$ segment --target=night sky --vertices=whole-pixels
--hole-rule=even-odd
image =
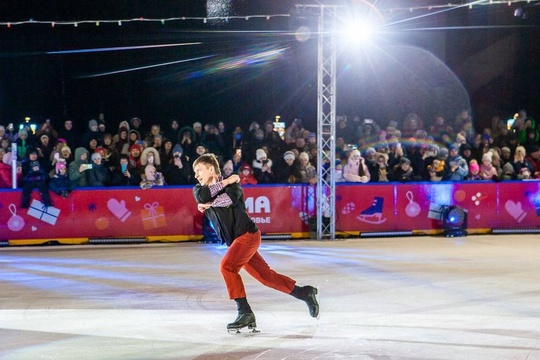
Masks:
[[[245,15],[293,13],[292,17],[259,18],[218,21],[134,22],[68,25],[35,24],[0,26],[0,123],[19,122],[27,115],[39,122],[49,117],[57,125],[67,118],[73,119],[81,130],[101,112],[112,126],[136,116],[149,123],[178,119],[184,124],[224,121],[230,124],[272,120],[276,114],[287,120],[302,116],[314,130],[316,122],[317,42],[314,36],[306,42],[297,42],[293,31],[300,25],[315,26],[316,19],[307,13],[295,13],[294,5],[299,1],[247,1],[218,2],[229,7],[230,15]],[[440,112],[449,119],[468,106],[475,116],[477,127],[488,123],[491,115],[507,116],[523,106],[536,118],[540,110],[535,98],[540,81],[538,70],[538,7],[531,3],[523,8],[527,16],[514,16],[518,5],[465,8],[441,12],[423,10],[403,11],[403,7],[443,4],[448,2],[415,0],[376,2],[386,22],[385,35],[376,46],[360,49],[339,45],[337,114],[375,118],[384,125],[391,120],[401,121],[408,112],[418,112],[427,122]],[[3,1],[0,5],[0,23],[33,20],[72,21],[143,18],[206,17],[206,1],[116,1],[50,1],[45,7],[42,1]],[[512,53],[498,52],[490,54],[488,49],[498,49],[500,39],[508,39]],[[155,47],[161,44],[198,43],[194,45]],[[103,49],[95,52],[74,52],[83,49]],[[479,26],[497,26],[472,30]]]

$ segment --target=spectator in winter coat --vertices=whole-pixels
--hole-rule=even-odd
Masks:
[[[391,177],[392,181],[407,182],[411,181],[415,181],[412,168],[410,164],[410,160],[406,157],[402,157],[399,162],[392,170],[392,175]]]
[[[246,164],[243,164],[240,168],[240,175],[239,173],[240,180],[240,184],[243,185],[255,185],[257,184],[257,180],[253,175],[252,169],[250,165]]]
[[[81,147],[82,146],[87,147],[90,142],[91,139],[95,139],[100,142],[102,135],[100,131],[99,132],[98,124],[97,120],[93,119],[88,122],[88,130],[84,133],[80,142]]]
[[[47,180],[48,176],[43,167],[38,160],[38,152],[34,147],[27,150],[28,157],[22,161],[22,165],[23,183],[22,208],[29,208],[30,204],[30,199],[33,189],[37,188],[41,194],[43,202],[47,207],[52,206],[49,190],[47,184]]]
[[[350,152],[349,157],[346,164],[343,169],[343,176],[346,181],[351,182],[357,182],[368,183],[371,177],[369,170],[363,158],[358,150],[354,150]]]
[[[286,151],[283,157],[283,163],[278,166],[276,170],[277,170],[276,182],[282,184],[295,184],[301,182],[302,173],[300,171],[300,166],[299,162],[296,158],[295,154],[291,151]]]
[[[309,159],[309,155],[305,152],[299,153],[299,159],[300,165],[299,169],[301,176],[301,183],[308,183],[311,185],[315,185],[317,182],[317,172],[314,166],[310,164]]]
[[[258,184],[264,184],[275,183],[276,177],[275,173],[273,171],[272,167],[273,163],[267,156],[266,152],[262,149],[257,149],[256,154],[256,158],[253,162],[253,174],[256,179]]]
[[[90,169],[88,162],[88,158],[89,154],[85,147],[80,147],[75,150],[74,160],[69,164],[68,169],[69,177],[76,187],[89,187],[87,177],[85,172]]]
[[[480,167],[476,159],[472,159],[469,164],[469,173],[466,179],[469,180],[481,180],[480,173]]]
[[[173,149],[172,152],[173,157],[163,166],[165,180],[168,185],[184,185],[189,184],[190,169],[187,164],[187,161],[183,155],[183,149],[180,144],[176,144]]]
[[[497,180],[498,178],[498,174],[497,170],[494,165],[493,167],[492,160],[492,152],[488,152],[482,155],[482,163],[480,166],[480,175],[481,179],[486,180]]]
[[[443,180],[456,181],[460,181],[465,180],[469,172],[468,164],[465,159],[458,155],[459,156],[452,157],[449,161],[449,167],[445,173]]]
[[[98,187],[103,187],[108,185],[109,179],[109,171],[105,167],[102,162],[102,155],[98,152],[91,155],[92,166],[86,173],[88,184],[89,186]]]
[[[122,153],[120,156],[119,164],[117,164],[111,173],[110,180],[110,186],[138,186],[141,180],[138,170],[135,168],[130,166],[129,159],[128,155]]]
[[[67,167],[65,161],[60,161],[55,164],[55,175],[50,179],[49,186],[50,190],[66,199],[69,193],[76,187],[70,179],[67,171]]]
[[[162,173],[159,172],[158,173],[154,165],[148,164],[145,167],[145,173],[141,177],[140,187],[143,189],[148,189],[155,186],[162,186],[166,185]]]

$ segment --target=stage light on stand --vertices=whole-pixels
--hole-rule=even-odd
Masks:
[[[444,237],[460,237],[467,236],[467,212],[463,209],[457,206],[445,206],[443,212],[443,217]]]

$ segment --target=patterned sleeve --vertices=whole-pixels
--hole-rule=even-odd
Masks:
[[[214,201],[212,203],[212,207],[225,207],[229,206],[233,204],[233,202],[229,195],[225,192],[221,193],[223,194],[219,194],[224,188],[224,187],[221,181],[220,181],[215,184],[209,185],[208,187],[210,191],[210,193],[213,198],[215,197]]]
[[[221,181],[220,181],[216,183],[208,186],[208,187],[210,191],[211,197],[215,197],[223,188],[223,185]]]
[[[212,203],[211,207],[225,207],[229,206],[233,204],[232,200],[228,194],[227,193],[223,193],[223,194],[218,195]]]

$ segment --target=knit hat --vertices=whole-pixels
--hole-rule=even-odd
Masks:
[[[91,119],[88,124],[88,125],[91,130],[92,126],[98,126],[98,122],[94,119]]]
[[[27,131],[24,129],[20,129],[18,132],[19,138],[22,134],[27,135],[28,135]]]
[[[406,164],[410,165],[411,163],[411,162],[408,158],[404,157],[401,157],[399,161],[400,166],[401,165]]]
[[[27,155],[34,154],[32,153],[38,154],[38,152],[37,148],[33,147],[28,147],[27,150]]]
[[[357,157],[361,157],[360,151],[356,149],[354,151],[353,149],[350,153],[350,156],[351,158],[356,156]]]
[[[55,169],[57,173],[62,169],[66,169],[67,167],[65,161],[58,161],[55,165]]]
[[[470,171],[472,172],[475,171],[473,172],[477,172],[479,171],[479,167],[478,163],[474,162],[475,163],[470,163],[469,166]]]
[[[250,171],[251,173],[252,169],[251,166],[248,164],[243,164],[242,166],[241,164],[240,171],[241,172],[242,172],[246,170]]]
[[[137,144],[134,144],[129,147],[129,152],[130,152],[135,149],[139,150],[140,153],[141,149],[141,146]]]
[[[72,152],[72,151],[70,147],[66,145],[65,146],[64,145],[60,151],[61,153],[66,152],[68,152],[70,155]]]
[[[492,154],[488,152],[482,155],[482,161],[487,161],[491,162],[492,160]]]
[[[506,173],[512,174],[516,172],[515,171],[513,165],[509,162],[507,162],[507,163],[503,165],[503,172]]]
[[[460,145],[460,151],[462,151],[462,152],[466,150],[472,150],[472,149],[471,145],[467,143],[464,143]]]
[[[266,152],[262,149],[257,149],[256,152],[256,160],[259,161],[263,158],[265,158],[267,157]]]
[[[366,150],[366,155],[373,154],[376,152],[375,148],[371,147],[368,147]]]
[[[184,152],[182,146],[180,144],[176,144],[173,148],[173,149],[172,153],[174,154],[175,153],[179,153],[183,154]]]
[[[295,160],[296,156],[295,155],[292,151],[286,151],[284,154],[284,160]]]
[[[100,153],[98,152],[96,152],[91,155],[91,160],[94,161],[96,159],[101,159],[102,157]]]
[[[309,162],[309,157],[308,153],[304,152],[301,152],[299,155],[299,159],[302,160],[308,160]]]
[[[448,156],[448,152],[449,153],[447,148],[443,147],[441,147],[439,151],[438,158],[440,159],[444,159]]]
[[[505,152],[510,154],[511,152],[510,148],[508,147],[502,147],[501,152],[504,153],[505,153]]]

